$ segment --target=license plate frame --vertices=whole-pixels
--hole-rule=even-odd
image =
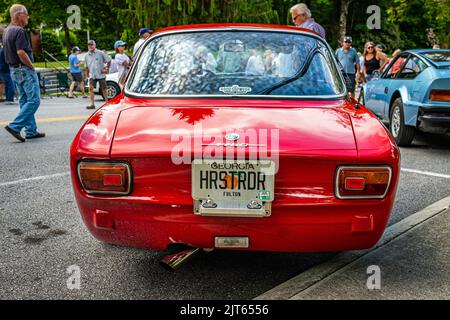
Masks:
[[[275,165],[273,161],[269,160],[227,160],[195,159],[192,164],[192,195],[194,202],[194,213],[199,215],[214,216],[266,217],[271,215],[271,204],[274,199]],[[215,207],[207,206],[206,201],[213,201]]]

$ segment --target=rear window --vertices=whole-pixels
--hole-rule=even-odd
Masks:
[[[434,51],[435,52],[422,52],[423,55],[434,62],[438,62],[436,63],[443,62],[450,62],[450,51],[442,51],[438,52]]]
[[[127,85],[128,92],[146,95],[218,95],[222,96],[239,95],[314,96],[334,96],[344,94],[345,88],[328,47],[321,41],[313,37],[297,34],[276,32],[234,31],[207,31],[166,35],[153,39],[143,50]]]

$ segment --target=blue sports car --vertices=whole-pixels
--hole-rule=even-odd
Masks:
[[[361,95],[363,104],[384,122],[389,123],[389,128],[398,145],[407,146],[411,144],[417,130],[425,132],[443,134],[450,132],[450,50],[439,50],[423,49],[421,50],[408,50],[397,56],[379,76],[365,84]]]

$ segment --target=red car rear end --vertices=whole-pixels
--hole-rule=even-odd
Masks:
[[[147,43],[128,78],[125,93],[98,110],[80,130],[72,145],[71,156],[72,179],[77,202],[86,225],[95,237],[106,242],[161,250],[174,243],[209,249],[233,249],[296,252],[303,251],[337,251],[372,247],[381,237],[393,207],[399,172],[399,152],[389,133],[371,113],[346,97],[342,77],[334,71],[335,62],[328,46],[315,35],[299,29],[269,26],[218,25],[172,29],[155,34]],[[193,46],[199,38],[212,53],[203,60],[201,76],[197,68],[185,72],[176,67],[177,76],[172,82],[164,78],[171,73],[170,66],[179,56],[170,59],[159,78],[149,75],[147,68],[155,75],[161,67],[153,67],[159,50],[173,51],[173,43],[165,43],[165,38],[188,34]],[[298,72],[283,76],[281,67],[267,64],[268,52],[273,51],[280,64],[289,55],[301,54],[296,44],[276,42],[287,37],[300,37],[309,41],[310,53],[306,52]],[[231,53],[242,56],[251,47],[245,70],[233,62],[221,65],[224,55]],[[262,173],[262,168],[254,169],[265,160],[274,165],[274,173]],[[331,69],[325,80],[316,80],[311,76],[321,74],[320,67]],[[235,32],[221,44],[212,43],[225,33],[227,38],[231,32]],[[266,44],[263,48],[250,46],[256,40]],[[185,83],[179,80],[187,79],[198,84]]]

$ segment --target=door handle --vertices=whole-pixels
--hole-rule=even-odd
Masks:
[[[388,92],[388,87],[385,87],[384,92],[386,95]]]

